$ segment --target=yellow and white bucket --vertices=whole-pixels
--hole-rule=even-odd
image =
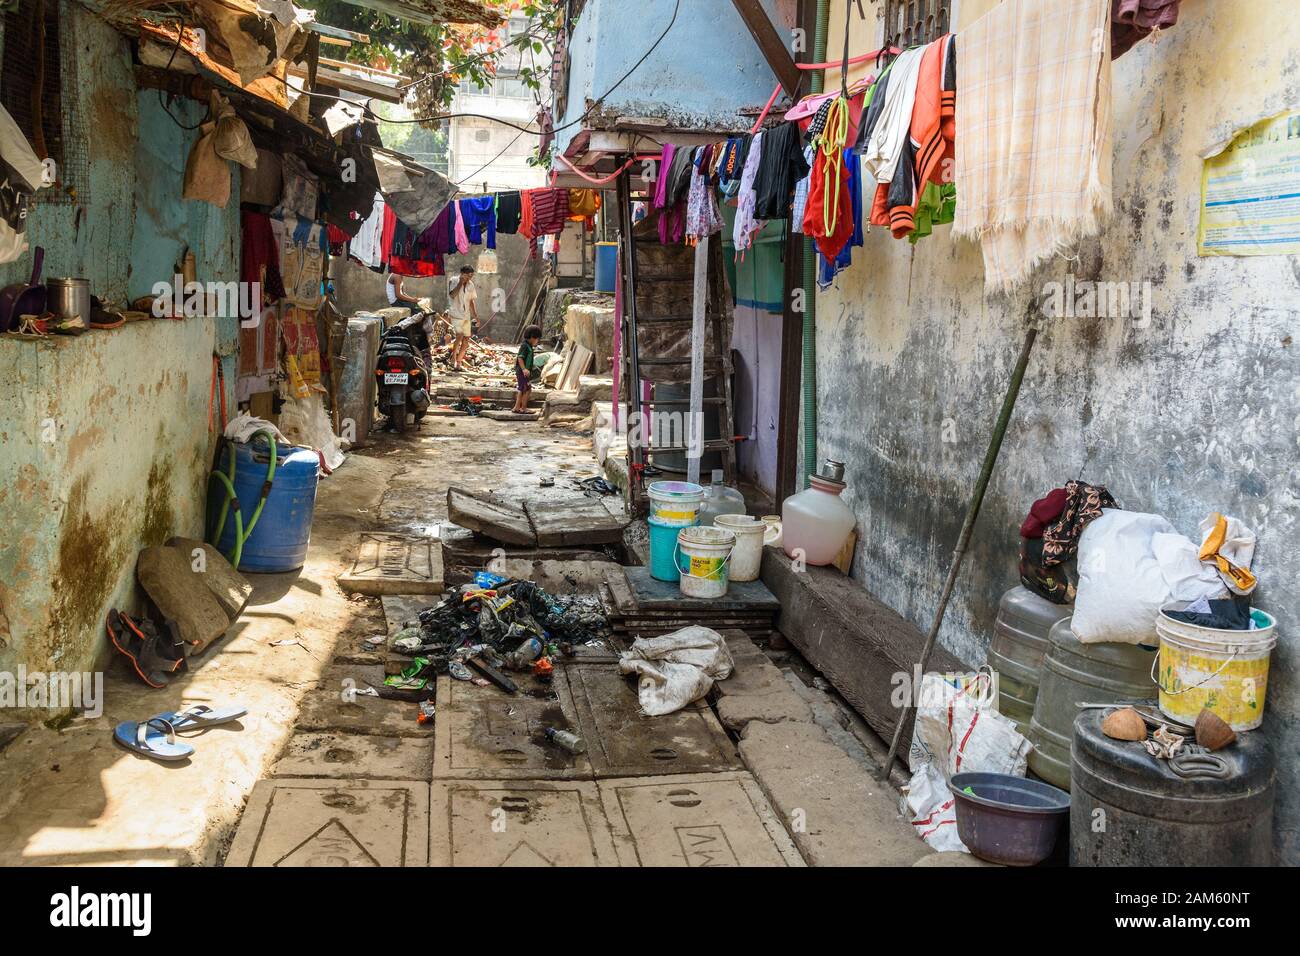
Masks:
[[[659,481],[650,484],[647,488],[650,517],[654,518],[663,525],[678,527],[692,526],[697,523],[701,506],[706,494],[704,487],[694,483],[678,481]]]
[[[736,540],[735,533],[726,529],[713,526],[684,527],[678,534],[678,566],[681,572],[679,587],[684,596],[706,599],[716,599],[725,595],[728,587],[728,565]]]
[[[1168,617],[1164,611],[1179,609],[1172,606],[1162,610],[1155,624],[1161,647],[1152,667],[1159,687],[1159,707],[1162,713],[1185,724],[1193,725],[1202,708],[1209,709],[1237,731],[1253,730],[1262,723],[1271,652],[1276,643],[1276,619],[1257,608],[1250,613],[1258,626],[1253,630],[1226,630],[1193,625]]]

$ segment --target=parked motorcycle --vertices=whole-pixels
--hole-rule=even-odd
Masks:
[[[430,407],[429,384],[429,372],[425,358],[428,354],[428,337],[424,326],[429,314],[418,312],[385,331],[381,338],[375,374],[377,378],[379,412],[389,418],[389,427],[400,434],[406,431],[409,416],[413,416],[417,428]]]

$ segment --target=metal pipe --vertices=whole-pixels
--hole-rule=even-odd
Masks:
[[[807,487],[809,477],[815,473],[817,465],[817,420],[816,335],[816,288],[817,252],[813,240],[805,235],[803,259],[803,303],[802,358],[804,487]],[[817,0],[813,53],[815,63],[826,62],[830,0]],[[814,94],[823,92],[826,72],[819,70],[811,74],[811,89]]]
[[[627,423],[628,434],[637,438],[628,442],[629,457],[632,467],[629,477],[633,501],[637,498],[636,483],[644,462],[644,451],[640,444],[640,437],[645,434],[641,396],[637,331],[636,270],[635,242],[631,210],[630,170],[625,168],[618,177],[616,189],[618,206],[619,240],[622,244],[623,255],[624,307],[626,318],[626,334],[624,347],[628,356],[628,392],[629,400],[628,417],[635,409],[638,418]]]
[[[996,462],[1018,395],[1039,328],[1035,322],[1028,330],[986,452],[982,468],[974,489],[954,553],[952,563],[920,658],[919,671],[923,674],[936,640]],[[913,692],[896,725],[884,768],[886,776],[891,772],[904,728],[913,709],[917,688],[913,687]]]

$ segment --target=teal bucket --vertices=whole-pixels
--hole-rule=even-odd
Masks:
[[[651,576],[658,580],[673,583],[679,582],[680,576],[676,555],[678,533],[682,530],[680,526],[667,523],[651,516],[648,520],[650,543],[650,566]]]

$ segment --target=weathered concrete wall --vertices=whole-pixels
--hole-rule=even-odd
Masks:
[[[0,671],[91,669],[108,657],[103,621],[108,607],[135,607],[134,565],[138,550],[175,534],[200,535],[211,444],[207,423],[213,352],[232,353],[237,325],[234,319],[147,320],[114,330],[44,341],[0,340],[0,581]],[[38,203],[30,225],[33,243],[47,247],[47,273],[88,277],[94,292],[110,302],[146,293],[154,281],[168,280],[185,246],[194,250],[200,280],[238,280],[238,204],[222,209],[180,199],[184,163],[195,133],[182,130],[162,113],[155,91],[135,91],[128,42],[76,4],[66,4],[69,41],[81,56],[82,86],[64,91],[78,120],[97,133],[88,140],[90,183],[78,206]],[[31,255],[0,269],[0,284],[27,276]],[[179,121],[192,126],[204,113],[196,104],[177,103],[172,108]],[[227,357],[226,381],[234,382],[234,361]]]
[[[545,259],[530,259],[528,241],[519,235],[497,235],[498,272],[494,274],[478,273],[475,278],[478,295],[478,309],[481,322],[486,323],[492,317],[494,306],[501,306],[500,316],[487,331],[490,336],[498,329],[513,331],[545,278],[547,266]],[[386,274],[376,273],[348,259],[336,257],[331,260],[330,274],[333,280],[339,309],[345,316],[388,306],[386,294]],[[403,291],[416,297],[431,297],[435,308],[441,310],[447,307],[448,301],[446,277],[403,277]],[[486,246],[471,246],[469,254],[446,256],[446,276],[455,276],[463,265],[477,266],[479,256]]]
[[[628,0],[588,0],[570,41],[571,62],[565,111],[556,121],[571,121],[582,115],[593,101],[614,90],[601,104],[600,113],[609,117],[625,116],[666,118],[677,129],[732,129],[742,122],[735,112],[742,107],[763,106],[775,86],[775,78],[732,3],[723,0],[681,0],[678,18],[663,41],[623,83],[613,88],[669,26],[676,0],[642,0],[636,4],[635,24],[630,23]],[[770,17],[778,24],[793,23],[793,5],[785,0],[764,0]],[[579,124],[557,131],[556,148],[562,153],[583,127]],[[608,125],[592,120],[588,126]]]
[[[1282,636],[1272,662],[1265,729],[1279,753],[1277,840],[1281,861],[1300,863],[1300,762],[1297,758],[1300,556],[1293,544],[1300,516],[1298,480],[1300,361],[1294,342],[1300,267],[1294,257],[1199,258],[1196,249],[1202,149],[1262,116],[1300,105],[1300,67],[1289,39],[1300,31],[1300,8],[1289,2],[1252,4],[1184,3],[1178,25],[1114,63],[1115,215],[1100,238],[1082,244],[1076,262],[1058,261],[1010,298],[983,296],[981,254],[974,244],[952,241],[945,226],[913,248],[876,229],[832,290],[817,297],[819,456],[844,459],[860,536],[853,574],[871,591],[921,627],[928,626],[1000,402],[1042,284],[1072,272],[1080,279],[1151,283],[1154,308],[1149,328],[1121,319],[1050,320],[1040,337],[940,640],[960,658],[979,662],[987,649],[999,595],[1016,583],[1017,528],[1033,498],[1075,476],[1107,485],[1126,509],[1163,514],[1190,537],[1205,514],[1217,510],[1239,516],[1259,532],[1257,602],[1280,617]],[[969,0],[960,6],[964,23],[991,4]]]

